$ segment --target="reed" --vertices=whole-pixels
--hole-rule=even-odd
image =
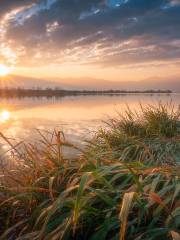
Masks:
[[[129,108],[126,115],[107,121],[108,128],[99,130],[83,151],[67,142],[61,132],[53,132],[49,138],[40,132],[41,137],[38,144],[22,144],[20,153],[16,146],[11,146],[14,153],[9,156],[11,162],[19,163],[3,169],[0,180],[0,223],[0,240],[11,239],[23,240],[28,239],[37,240],[76,239],[105,240],[109,239],[116,240],[122,239],[134,240],[179,239],[180,219],[180,141],[180,132],[179,109],[169,111],[169,106],[160,105],[156,108],[150,107],[142,110],[141,114],[135,114]],[[69,158],[63,155],[63,147],[79,150],[80,155]]]

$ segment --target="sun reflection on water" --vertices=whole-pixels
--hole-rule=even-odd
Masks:
[[[10,119],[10,115],[11,115],[9,111],[7,110],[2,110],[0,113],[0,121],[4,123],[5,122],[6,122]]]

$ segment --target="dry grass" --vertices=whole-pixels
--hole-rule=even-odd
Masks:
[[[1,234],[0,240],[11,239],[23,240],[28,239],[36,240],[83,239],[97,240],[122,239],[135,240],[178,239],[180,226],[180,166],[178,161],[180,157],[179,138],[179,111],[169,113],[166,106],[161,106],[157,109],[151,108],[143,110],[143,121],[138,121],[138,118],[131,118],[132,114],[120,119],[114,119],[109,122],[109,129],[99,131],[80,156],[69,159],[63,156],[63,146],[75,147],[66,142],[62,132],[54,132],[50,139],[41,134],[41,139],[38,144],[24,144],[20,152],[13,147],[14,154],[10,157],[19,164],[4,170],[1,175],[0,194],[0,230]],[[168,123],[169,128],[161,126]]]

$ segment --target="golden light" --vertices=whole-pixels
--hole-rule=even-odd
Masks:
[[[5,122],[9,120],[10,118],[10,112],[6,110],[3,110],[0,115],[0,118],[1,122]]]
[[[0,76],[5,76],[9,74],[11,70],[11,69],[3,64],[0,64]]]

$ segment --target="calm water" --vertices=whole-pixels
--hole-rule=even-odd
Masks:
[[[81,139],[90,137],[94,130],[103,125],[102,120],[106,120],[108,116],[116,116],[116,111],[123,112],[126,108],[127,104],[132,108],[138,111],[139,107],[139,103],[145,105],[149,104],[153,105],[158,104],[159,101],[166,103],[172,101],[176,108],[180,103],[180,94],[172,94],[170,95],[163,94],[159,95],[132,95],[110,96],[88,96],[66,97],[58,99],[53,98],[51,99],[42,98],[36,99],[31,98],[17,99],[0,99],[0,131],[5,135],[17,141],[22,140],[30,141],[37,138],[36,128],[43,130],[48,130],[50,131],[54,129],[63,130],[68,138],[76,142],[82,141]]]

